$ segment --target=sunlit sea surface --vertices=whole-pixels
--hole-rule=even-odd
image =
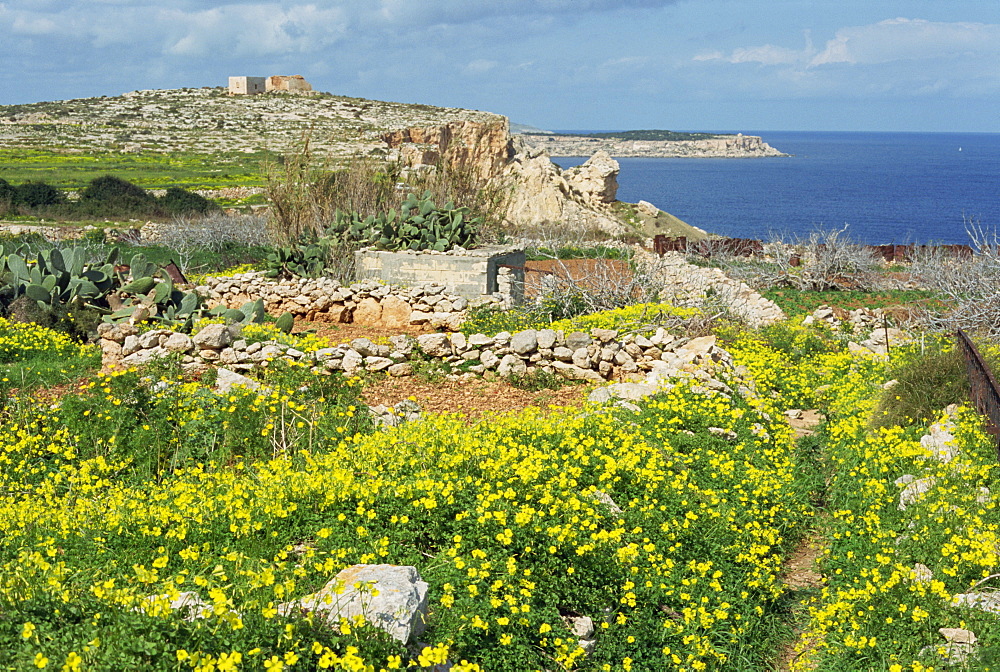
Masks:
[[[630,202],[645,200],[695,226],[721,235],[767,240],[778,237],[788,240],[807,237],[814,230],[847,228],[854,241],[872,244],[903,243],[968,243],[967,226],[970,221],[992,233],[1000,227],[1000,134],[815,132],[744,131],[749,135],[761,135],[768,144],[793,156],[786,158],[730,159],[666,159],[620,158],[619,199]],[[586,160],[579,157],[555,157],[555,162],[566,168]]]

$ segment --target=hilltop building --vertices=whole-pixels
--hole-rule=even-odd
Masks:
[[[229,95],[253,95],[271,91],[295,93],[308,93],[313,91],[312,87],[301,75],[287,76],[274,75],[276,76],[264,77],[234,76],[229,77]]]
[[[229,95],[251,95],[266,92],[265,77],[230,76],[229,79]]]

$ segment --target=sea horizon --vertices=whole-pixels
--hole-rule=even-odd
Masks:
[[[970,244],[966,229],[970,221],[992,233],[1000,222],[1000,134],[984,132],[770,131],[741,131],[746,135],[759,135],[772,147],[792,156],[738,159],[726,158],[620,158],[618,200],[633,202],[644,200],[694,226],[725,236],[766,240],[803,238],[818,229],[831,230],[847,227],[849,238],[868,244]],[[552,157],[562,167],[580,164],[587,157]]]

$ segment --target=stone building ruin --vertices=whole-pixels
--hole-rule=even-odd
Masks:
[[[229,95],[253,95],[268,92],[309,93],[313,91],[312,86],[300,75],[287,76],[276,75],[267,77],[233,76],[229,77]]]

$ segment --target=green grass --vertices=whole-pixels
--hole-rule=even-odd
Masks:
[[[261,162],[275,156],[269,152],[201,154],[183,152],[122,154],[117,152],[96,152],[74,153],[52,150],[0,148],[0,177],[13,184],[35,181],[44,182],[63,189],[79,189],[96,177],[108,174],[123,178],[148,189],[166,188],[176,186],[194,189],[219,188],[237,186],[259,186],[263,184],[260,168]]]
[[[765,290],[761,293],[764,297],[773,301],[787,314],[794,315],[811,312],[823,305],[837,306],[846,310],[861,308],[873,309],[894,306],[919,306],[929,309],[943,308],[943,304],[932,292],[925,290],[892,290],[873,292],[851,291],[805,291],[787,288]]]

